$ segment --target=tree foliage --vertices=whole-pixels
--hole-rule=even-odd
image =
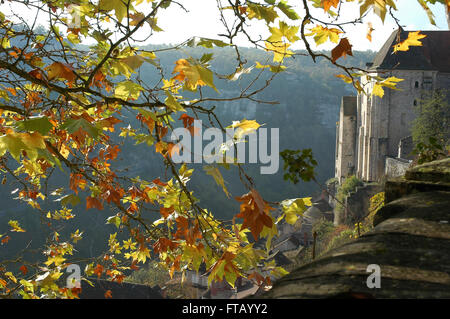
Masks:
[[[2,4],[0,15],[0,166],[3,177],[12,178],[19,185],[14,197],[41,215],[42,222],[52,231],[41,250],[42,258],[38,261],[28,261],[19,253],[15,260],[0,260],[0,295],[7,297],[19,292],[25,298],[75,298],[80,291],[60,285],[60,279],[69,264],[86,262],[83,276],[104,276],[121,283],[126,273],[151,259],[158,258],[171,275],[191,269],[198,270],[203,262],[209,272],[209,280],[227,280],[232,286],[240,275],[262,283],[268,279],[261,274],[271,271],[275,274],[284,273],[266,261],[269,251],[255,249],[253,241],[262,237],[269,239],[276,235],[276,222],[271,214],[272,204],[262,198],[252,180],[239,163],[233,162],[248,192],[236,198],[241,204],[232,221],[221,221],[201,206],[187,185],[194,171],[185,164],[176,164],[171,158],[175,144],[169,139],[171,131],[179,124],[190,130],[192,121],[200,115],[208,117],[211,125],[225,129],[215,112],[214,102],[241,99],[265,103],[257,97],[285,67],[286,60],[300,54],[289,49],[295,42],[302,41],[309,56],[314,60],[324,59],[343,71],[340,76],[361,92],[365,91],[357,77],[364,75],[370,77],[379,90],[364,93],[382,95],[383,87],[394,88],[399,79],[373,77],[362,68],[342,65],[343,57],[354,54],[344,27],[359,22],[372,9],[382,20],[395,9],[395,1],[360,1],[359,17],[353,21],[338,22],[336,18],[345,7],[345,1],[302,0],[303,10],[297,10],[285,0],[245,1],[216,1],[224,32],[215,39],[193,37],[166,50],[182,50],[184,46],[229,47],[234,50],[236,66],[232,74],[222,74],[211,66],[212,54],[205,54],[199,58],[185,56],[173,61],[173,69],[168,73],[161,67],[158,57],[161,51],[144,49],[140,44],[162,30],[158,25],[158,17],[175,6],[184,10],[183,1],[161,0],[62,0],[10,1]],[[73,208],[82,204],[89,215],[108,208],[107,222],[118,229],[106,239],[107,247],[101,255],[88,261],[77,260],[74,256],[78,240],[88,240],[79,229],[67,235],[60,230],[74,218]],[[114,137],[118,135],[126,140],[151,148],[166,165],[169,176],[155,176],[149,180],[130,175],[114,166],[122,147]],[[255,73],[243,58],[235,41],[241,35],[256,47],[274,54],[272,60],[257,62]],[[214,96],[218,79],[233,81],[246,76],[253,77],[237,96],[224,98]],[[17,220],[10,220],[9,231],[0,234],[2,250],[16,233],[25,231]],[[155,84],[142,81],[140,69],[145,63],[151,65],[160,78]],[[58,170],[65,174],[67,182],[64,187],[52,188],[51,177]],[[267,40],[253,33],[249,25],[255,21],[263,25],[270,34]],[[310,42],[319,45],[329,41],[336,44],[330,55],[312,49]],[[207,172],[227,191],[219,169],[214,167]],[[314,17],[313,7],[320,8],[330,17],[326,22]],[[37,17],[28,21],[20,17],[23,9],[34,11]],[[413,39],[400,47],[422,45],[415,34]],[[256,81],[264,71],[271,74],[267,82]],[[60,206],[55,210],[46,209],[47,202],[56,202]],[[47,17],[45,26],[38,28],[40,14]],[[252,128],[258,129],[259,123],[242,120],[239,125],[252,123]],[[132,125],[128,114],[133,114],[140,125]]]

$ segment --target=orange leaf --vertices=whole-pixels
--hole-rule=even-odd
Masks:
[[[173,213],[174,209],[173,207],[168,208],[162,207],[160,207],[160,214],[165,218],[166,218],[171,214]]]
[[[152,181],[152,182],[157,185],[164,187],[167,186],[167,183],[162,182],[159,178],[157,178]]]
[[[371,42],[372,40],[372,32],[376,29],[374,29],[372,24],[370,21],[368,24],[368,31],[366,36],[369,41]]]
[[[339,59],[341,57],[346,57],[347,54],[352,56],[352,46],[349,42],[347,38],[342,38],[339,43],[332,51],[332,62],[335,63],[337,59]]]
[[[103,206],[102,204],[97,198],[93,197],[87,197],[86,200],[87,203],[86,206],[87,209],[93,208],[97,208],[99,210],[103,210]]]
[[[74,82],[76,78],[71,66],[58,62],[54,62],[54,63],[47,67],[46,69],[48,73],[48,79],[50,80],[62,78],[65,79],[70,82]]]
[[[111,290],[107,290],[104,295],[106,299],[107,298],[108,300],[108,298],[112,298],[112,294]]]
[[[94,272],[98,277],[99,279],[102,274],[104,269],[104,267],[102,265],[98,264],[97,264],[96,268],[95,266]]]
[[[242,202],[240,206],[240,213],[235,216],[239,218],[243,218],[243,223],[241,227],[241,230],[246,228],[250,229],[251,232],[256,241],[264,226],[272,229],[273,223],[272,219],[270,216],[270,210],[273,209],[267,202],[265,202],[256,190],[257,189],[252,189],[250,192],[240,197],[237,197],[236,200]]]
[[[193,125],[194,119],[194,118],[189,116],[186,114],[182,114],[179,119],[180,120],[184,121],[183,122],[184,127],[187,128],[189,126]]]
[[[28,271],[28,268],[24,265],[23,265],[19,268],[20,270],[23,274],[24,275],[26,275]]]
[[[325,12],[329,10],[331,6],[335,7],[336,8],[338,7],[340,0],[322,0],[321,4],[324,9]]]

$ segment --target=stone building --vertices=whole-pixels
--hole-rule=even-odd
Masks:
[[[335,177],[341,182],[346,176],[355,175],[365,181],[378,181],[385,173],[387,159],[396,159],[399,155],[406,157],[412,150],[410,141],[411,129],[411,124],[415,117],[415,107],[427,92],[440,89],[448,90],[450,86],[450,31],[421,31],[426,37],[421,40],[423,46],[413,46],[406,52],[393,53],[393,48],[395,44],[406,39],[409,32],[400,29],[393,32],[381,49],[376,55],[372,63],[367,63],[367,69],[372,75],[387,78],[393,76],[404,80],[397,85],[399,90],[385,89],[383,98],[364,94],[343,97],[340,112],[340,119],[337,125]],[[361,84],[368,92],[372,91],[374,83],[364,75],[361,79]]]

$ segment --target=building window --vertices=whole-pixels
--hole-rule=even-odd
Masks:
[[[417,100],[415,98],[413,104],[415,106],[417,106]]]
[[[419,82],[417,81],[415,81],[415,88],[419,88]]]

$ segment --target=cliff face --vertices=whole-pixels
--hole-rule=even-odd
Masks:
[[[313,262],[303,266],[277,281],[272,289],[261,298],[336,298],[340,297],[357,298],[450,298],[450,158],[444,160],[416,167],[406,173],[404,178],[388,182],[386,188],[387,205],[378,212],[374,219],[374,229],[351,242],[329,252]],[[380,288],[368,288],[367,279],[373,273],[366,268],[371,264],[380,265]]]

